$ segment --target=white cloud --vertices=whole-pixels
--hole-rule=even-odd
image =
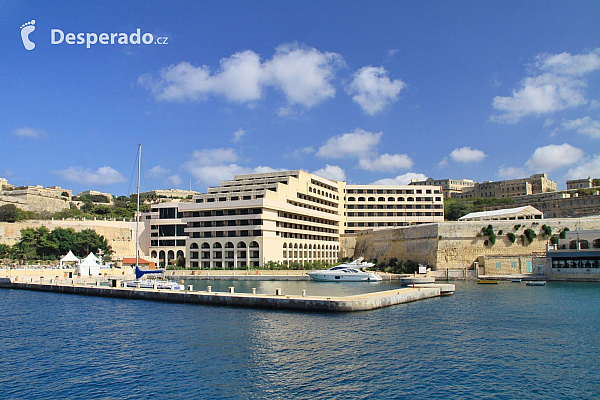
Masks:
[[[250,50],[236,53],[230,57],[221,59],[219,71],[212,73],[210,67],[205,65],[197,67],[187,62],[181,62],[160,70],[160,78],[156,79],[147,74],[140,76],[137,83],[151,91],[157,100],[168,101],[205,100],[211,95],[222,95],[229,101],[242,103],[260,100],[263,96],[263,89],[270,86],[282,90],[290,105],[299,104],[309,108],[335,95],[335,90],[330,82],[334,77],[334,70],[344,64],[342,58],[338,53],[321,52],[313,48],[302,48],[296,44],[285,44],[278,47],[273,58],[262,63],[258,54]]]
[[[594,120],[588,116],[573,120],[569,120],[562,123],[562,127],[567,130],[574,130],[580,134],[584,134],[592,138],[596,139],[600,138],[600,121]]]
[[[461,148],[456,148],[450,153],[450,157],[456,162],[466,163],[473,162],[479,162],[485,159],[487,155],[481,150],[472,149],[469,147],[463,147]]]
[[[182,180],[180,176],[176,174],[177,175],[174,175],[167,177],[167,182],[174,186],[179,186],[182,182]]]
[[[241,128],[239,130],[233,133],[233,138],[231,141],[235,143],[239,142],[241,139],[246,133],[246,131]]]
[[[102,166],[95,172],[88,169],[84,169],[80,167],[69,167],[68,169],[64,170],[55,171],[55,173],[67,181],[79,184],[92,185],[108,185],[125,182],[125,178],[116,170],[108,166]]]
[[[360,105],[364,112],[369,115],[374,115],[381,112],[391,102],[396,100],[400,92],[406,85],[402,80],[390,80],[388,73],[383,67],[376,67],[368,66],[362,68],[355,73],[352,81],[346,89],[347,93],[351,95],[353,100]]]
[[[370,184],[377,185],[406,185],[410,183],[412,179],[422,180],[426,180],[427,176],[423,174],[417,173],[409,172],[402,175],[399,175],[394,178],[387,178],[378,180]]]
[[[161,165],[157,165],[149,170],[146,176],[149,178],[154,179],[160,179],[170,172],[170,170],[168,169],[163,168]]]
[[[586,85],[584,81],[570,77],[551,75],[553,74],[543,74],[538,76],[525,78],[521,84],[521,89],[513,91],[512,96],[508,97],[496,96],[493,101],[493,107],[505,114],[492,116],[492,120],[500,122],[515,123],[524,117],[531,114],[539,115],[551,113],[569,108],[573,108],[586,103],[586,101],[583,90]]]
[[[359,157],[368,155],[373,152],[373,148],[378,144],[383,132],[375,133],[368,132],[357,127],[353,132],[347,133],[330,138],[324,145],[320,147],[316,154],[321,157],[341,158],[349,156]]]
[[[521,81],[519,89],[513,91],[512,95],[506,97],[498,96],[493,99],[493,107],[503,114],[492,116],[492,120],[500,122],[515,123],[524,117],[530,115],[541,115],[579,106],[587,103],[584,92],[587,82],[581,79],[583,75],[600,69],[600,49],[596,49],[588,54],[573,55],[565,53],[555,55],[547,54],[537,55],[535,63],[531,65],[532,76],[526,78]]]
[[[345,181],[346,179],[345,171],[341,167],[337,166],[333,166],[326,163],[326,167],[315,171],[314,170],[313,174],[329,179],[337,181]]]
[[[534,66],[543,71],[549,72],[553,74],[562,75],[581,76],[587,73],[600,69],[600,47],[587,54],[573,55],[565,52],[560,54],[542,54],[537,56]]]
[[[580,149],[565,143],[561,145],[550,145],[538,148],[534,152],[531,158],[525,164],[530,170],[537,172],[549,172],[555,169],[577,163],[583,156],[584,152]]]
[[[267,166],[260,166],[253,168],[248,168],[235,164],[239,157],[234,149],[230,148],[221,148],[217,149],[205,149],[193,152],[192,159],[183,165],[184,169],[190,172],[192,176],[201,182],[211,185],[218,185],[222,181],[232,179],[234,175],[272,172],[277,170]]]
[[[283,91],[290,104],[300,104],[309,108],[327,99],[335,96],[335,90],[330,82],[334,77],[334,70],[344,65],[343,58],[338,53],[321,52],[313,48],[302,48],[295,43],[281,45],[276,49],[276,53],[273,58],[265,63],[264,67],[271,84]]]
[[[526,174],[523,168],[511,167],[507,167],[501,166],[497,175],[501,178],[504,179],[515,179],[524,177]]]
[[[577,166],[569,170],[566,175],[566,179],[577,179],[589,177],[595,178],[600,177],[600,154],[596,154],[596,155]]]
[[[14,131],[14,134],[18,137],[22,138],[26,138],[37,139],[46,138],[47,136],[46,132],[43,130],[30,128],[28,127],[22,127],[24,128],[19,128]]]
[[[394,171],[400,169],[408,169],[412,167],[413,163],[412,159],[407,154],[386,154],[381,155],[374,159],[361,158],[359,161],[359,166],[363,169],[370,171]]]
[[[304,155],[310,154],[314,152],[314,148],[309,146],[308,147],[304,147],[299,149],[297,149],[290,153],[284,155],[284,157],[288,157],[297,159],[301,159]]]
[[[449,166],[449,162],[448,157],[444,157],[439,163],[438,161],[437,168],[443,169],[441,168],[445,168]]]

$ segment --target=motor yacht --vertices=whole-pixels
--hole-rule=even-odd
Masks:
[[[373,263],[363,262],[363,257],[348,263],[344,263],[325,270],[315,271],[308,273],[309,277],[315,281],[346,282],[373,281],[381,281],[382,279],[377,273],[363,270],[363,268],[367,268],[373,266]]]

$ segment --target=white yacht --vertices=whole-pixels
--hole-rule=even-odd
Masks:
[[[363,270],[363,268],[367,268],[373,266],[373,263],[363,262],[363,257],[360,258],[351,262],[338,265],[326,270],[313,271],[307,274],[315,281],[348,282],[371,281],[381,281],[382,279],[377,273]]]
[[[135,279],[137,280],[124,282],[126,287],[135,288],[147,288],[151,289],[155,288],[158,289],[181,290],[185,290],[184,285],[172,281],[161,279]]]

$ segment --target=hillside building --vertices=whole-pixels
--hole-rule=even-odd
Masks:
[[[499,181],[488,181],[481,183],[477,182],[471,187],[464,187],[460,193],[453,193],[451,197],[460,199],[479,198],[513,198],[517,196],[522,196],[541,193],[554,192],[557,190],[557,183],[547,178],[547,174],[535,174],[527,178]]]

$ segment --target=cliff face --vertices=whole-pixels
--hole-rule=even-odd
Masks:
[[[348,236],[341,241],[342,254],[353,251],[354,257],[363,256],[367,259],[385,260],[394,257],[400,259],[411,260],[421,263],[429,263],[432,269],[463,268],[470,267],[479,256],[511,255],[516,256],[529,256],[545,252],[549,237],[543,235],[542,224],[551,227],[553,234],[559,234],[565,227],[572,231],[578,230],[600,229],[600,217],[593,218],[492,221],[447,222],[365,232],[356,234],[354,243]],[[495,244],[491,244],[489,238],[482,233],[482,228],[492,225],[497,238]],[[538,236],[529,244],[526,238],[524,245],[520,239],[526,229],[532,229]],[[516,240],[513,244],[506,235],[510,232],[516,235]]]

